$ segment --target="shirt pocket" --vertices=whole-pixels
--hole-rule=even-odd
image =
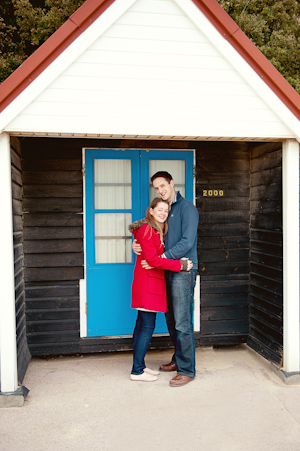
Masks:
[[[147,276],[147,292],[151,294],[160,295],[161,295],[166,291],[165,282],[165,278],[164,271],[162,271],[155,269],[150,269],[152,270],[148,270]]]

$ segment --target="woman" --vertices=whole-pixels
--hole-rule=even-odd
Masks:
[[[159,372],[146,368],[144,359],[152,337],[155,326],[156,312],[167,312],[166,288],[164,270],[169,270],[178,272],[182,270],[189,271],[193,266],[192,262],[186,259],[177,260],[173,260],[160,257],[164,252],[164,239],[168,228],[166,220],[170,211],[170,207],[168,203],[160,198],[155,198],[146,211],[146,218],[135,222],[128,227],[134,238],[138,241],[141,246],[142,250],[141,254],[137,256],[133,277],[132,290],[132,298],[131,307],[138,309],[138,314],[133,336],[133,365],[130,379],[136,381],[142,381],[149,382],[157,380],[157,376]],[[146,269],[142,267],[141,260],[145,260],[152,269]]]

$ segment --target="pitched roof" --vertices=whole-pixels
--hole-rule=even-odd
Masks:
[[[81,34],[116,0],[87,0],[65,23],[18,68],[0,85],[0,113],[46,68]],[[284,78],[241,30],[238,26],[215,0],[191,0],[201,11],[219,32],[244,59],[294,115],[300,120],[300,96]]]
[[[88,0],[54,33],[19,67],[4,81],[0,87],[0,112],[4,110],[35,78],[47,67],[80,35],[116,0]]]

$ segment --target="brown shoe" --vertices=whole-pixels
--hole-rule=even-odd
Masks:
[[[160,365],[160,371],[169,372],[178,370],[177,369],[177,365],[175,363],[171,362],[167,364],[164,364]]]
[[[172,378],[169,383],[170,386],[175,387],[181,386],[186,384],[194,380],[194,377],[189,377],[184,375],[178,374]]]

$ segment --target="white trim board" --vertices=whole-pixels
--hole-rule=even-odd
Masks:
[[[288,373],[300,372],[300,335],[299,312],[299,143],[294,140],[288,140],[283,145],[282,158],[283,218],[283,370]]]
[[[10,140],[8,134],[0,134],[0,172],[1,194],[1,212],[5,220],[2,220],[0,226],[1,231],[0,236],[0,245],[2,257],[0,260],[1,287],[0,298],[0,350],[1,392],[15,392],[18,386],[17,361],[16,328],[15,293],[14,262],[13,233],[12,204],[11,169]]]

